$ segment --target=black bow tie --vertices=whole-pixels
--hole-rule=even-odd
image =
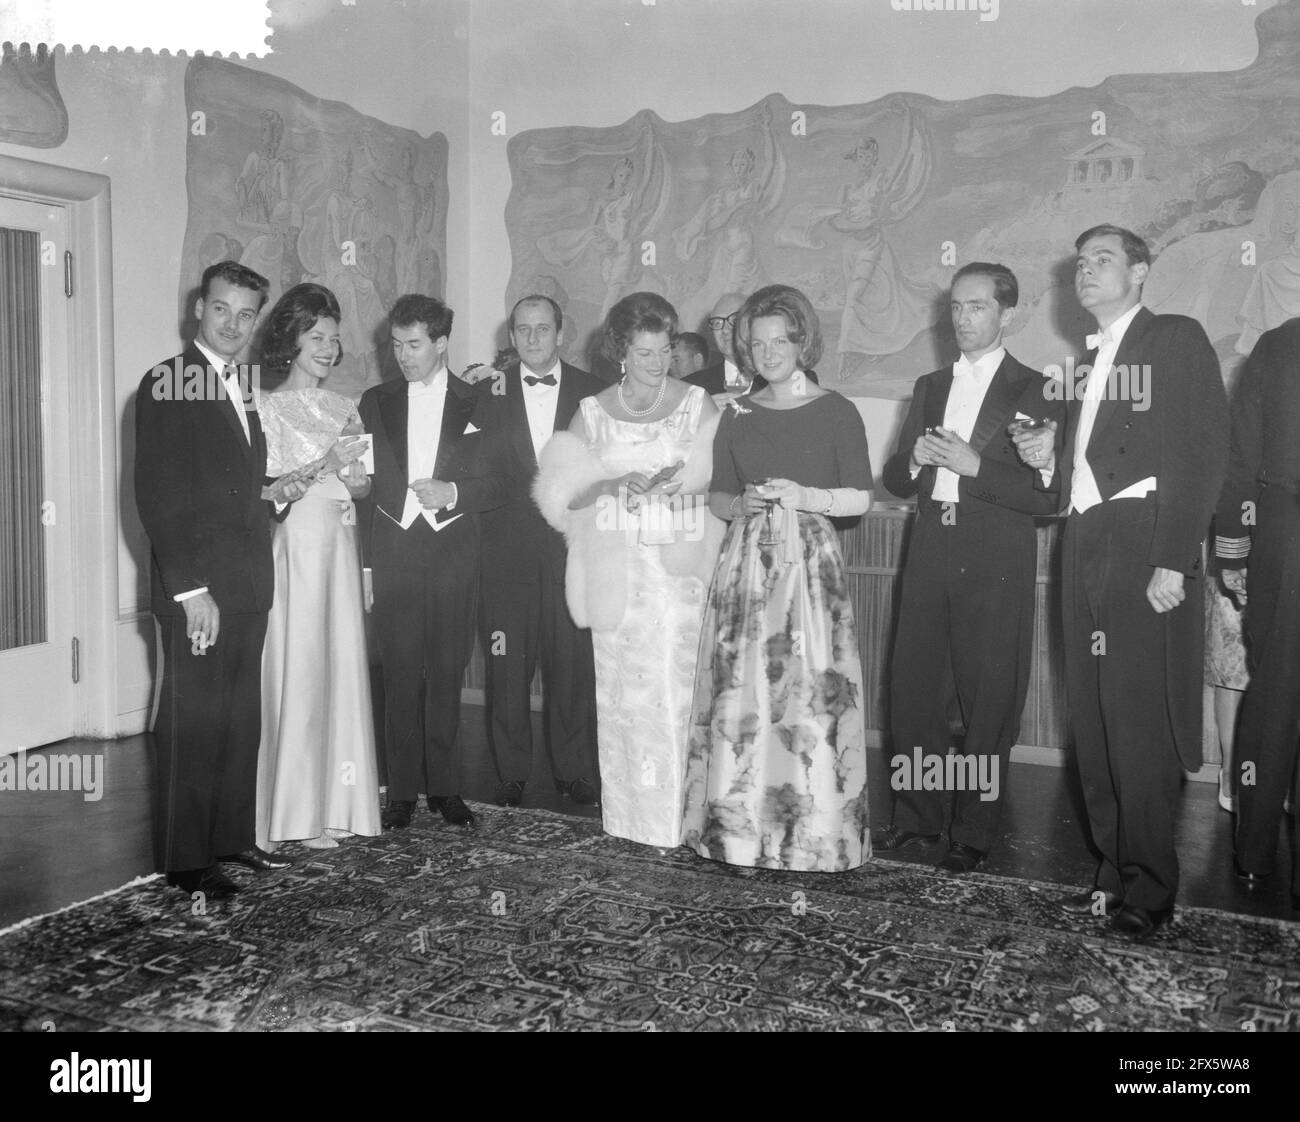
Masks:
[[[550,386],[555,386],[558,384],[556,378],[552,373],[542,377],[527,375],[523,376],[523,381],[531,386],[535,386],[539,384]]]

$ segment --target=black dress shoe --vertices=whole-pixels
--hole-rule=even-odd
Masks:
[[[216,861],[226,863],[236,863],[261,872],[284,869],[290,867],[293,862],[289,859],[272,855],[255,845],[237,854],[219,856]]]
[[[596,801],[596,794],[593,786],[588,780],[579,778],[570,782],[561,782],[557,784],[562,793],[567,795],[575,804],[584,805],[593,805]]]
[[[963,843],[953,842],[947,854],[937,863],[936,868],[955,873],[964,873],[972,871],[985,859],[986,853]]]
[[[477,816],[468,808],[459,795],[444,797],[427,796],[427,801],[430,811],[440,812],[446,822],[453,825],[473,825]]]
[[[872,849],[890,852],[897,852],[914,845],[928,847],[937,844],[940,840],[940,834],[927,835],[903,830],[891,825],[872,834]]]
[[[415,801],[390,800],[381,813],[381,825],[384,830],[405,828],[409,826],[415,807]]]
[[[214,865],[204,869],[169,872],[165,875],[168,884],[179,888],[188,895],[202,891],[208,899],[225,899],[242,891],[237,884],[225,876],[217,866]]]
[[[1095,915],[1102,917],[1116,914],[1123,907],[1123,899],[1118,895],[1095,888],[1088,891],[1059,898],[1057,904],[1063,910],[1071,914],[1082,915]],[[1102,909],[1099,913],[1097,908],[1099,894],[1101,898]]]
[[[1172,905],[1163,909],[1150,910],[1134,905],[1124,904],[1111,920],[1110,928],[1119,933],[1138,939],[1144,938],[1150,935],[1171,918],[1174,910]]]
[[[1235,877],[1247,888],[1253,890],[1263,888],[1272,874],[1247,871],[1239,864],[1235,857],[1233,864]]]
[[[520,806],[523,796],[524,786],[522,782],[512,780],[499,783],[495,793],[494,800],[499,806],[506,807]]]

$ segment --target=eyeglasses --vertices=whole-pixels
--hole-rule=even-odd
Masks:
[[[711,330],[719,330],[727,326],[733,325],[735,317],[737,313],[733,313],[725,317],[715,316],[708,317],[707,323]]]

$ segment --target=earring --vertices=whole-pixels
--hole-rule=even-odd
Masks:
[[[625,360],[620,360],[620,375],[626,377],[626,369]]]

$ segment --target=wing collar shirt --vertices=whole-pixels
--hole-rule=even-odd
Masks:
[[[436,466],[447,393],[447,369],[443,366],[428,384],[416,382],[407,385],[408,403],[407,436],[408,462],[408,483],[431,478]],[[435,512],[422,507],[414,491],[407,489],[400,525],[406,530],[421,516],[435,531],[448,524],[445,519],[441,524],[435,519]]]
[[[1140,302],[1101,332],[1087,337],[1088,348],[1097,347],[1097,355],[1085,386],[1079,422],[1075,440],[1070,502],[1070,512],[1081,513],[1103,501],[1087,455],[1087,448],[1093,431],[1100,402],[1104,399],[1115,357],[1127,329],[1141,308]],[[1111,499],[1143,497],[1157,488],[1157,479],[1152,475],[1114,494]]]
[[[953,378],[944,414],[943,427],[969,443],[988,388],[1005,356],[1005,348],[999,347],[971,363],[964,354],[953,364]],[[938,466],[931,497],[934,501],[959,502],[959,475],[947,468]]]

